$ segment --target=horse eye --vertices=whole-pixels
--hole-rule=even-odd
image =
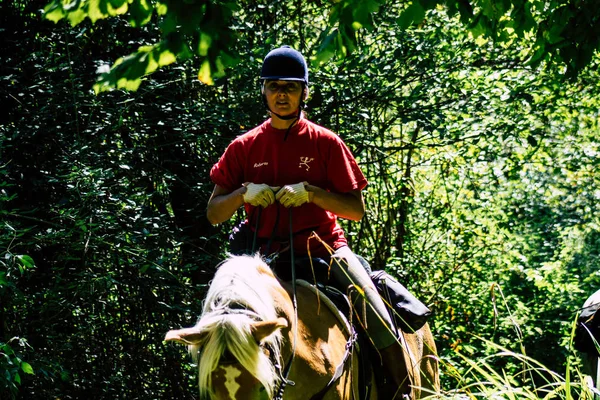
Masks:
[[[261,345],[261,349],[266,356],[269,357],[271,356],[271,352],[269,348]]]

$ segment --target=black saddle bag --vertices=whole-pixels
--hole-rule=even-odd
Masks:
[[[371,279],[388,307],[391,307],[390,313],[397,327],[403,331],[408,333],[412,333],[420,329],[425,324],[432,313],[430,309],[426,306],[413,295],[400,283],[383,270],[370,272]]]

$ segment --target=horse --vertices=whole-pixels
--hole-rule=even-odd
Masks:
[[[582,371],[584,375],[584,384],[591,390],[594,395],[594,399],[600,400],[600,390],[598,390],[598,384],[600,380],[600,371],[599,367],[600,361],[600,355],[593,340],[600,343],[600,289],[589,297],[582,306],[578,321],[578,325],[575,334],[575,347],[581,352],[582,366]]]
[[[194,327],[168,331],[164,341],[174,341],[187,345],[190,353],[198,365],[198,384],[201,398],[215,400],[247,400],[270,399],[303,400],[312,399],[339,400],[359,400],[359,363],[356,354],[356,346],[352,346],[353,330],[336,308],[329,305],[327,298],[317,293],[312,285],[290,283],[279,280],[260,256],[231,256],[219,265],[209,288],[199,320]],[[407,366],[412,384],[414,400],[439,392],[439,378],[434,340],[426,324],[422,329],[405,337]],[[377,368],[366,378],[371,382],[368,400],[378,400],[374,376]]]

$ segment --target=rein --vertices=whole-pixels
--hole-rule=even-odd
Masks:
[[[292,300],[294,311],[294,334],[292,352],[288,361],[285,366],[283,373],[281,385],[280,385],[274,398],[274,400],[283,400],[283,394],[286,387],[289,383],[292,387],[295,383],[289,380],[288,378],[295,355],[297,346],[298,326],[297,290],[296,285],[296,273],[293,241],[292,220],[292,211],[290,208],[289,213],[289,223],[290,245],[290,250],[292,282]]]
[[[294,310],[294,327],[292,352],[288,360],[285,365],[282,375],[282,380],[272,400],[283,400],[284,391],[287,385],[294,386],[296,383],[288,379],[293,362],[295,357],[298,339],[298,311],[297,300],[296,269],[293,239],[292,210],[290,207],[289,212],[290,255],[291,263],[292,302]],[[310,400],[321,400],[340,377],[343,374],[345,365],[352,353],[355,344],[357,340],[357,334],[353,329],[345,346],[345,352],[332,377],[324,388],[310,398]],[[256,224],[252,247],[252,253],[255,249],[259,225],[261,208],[259,208],[259,212]],[[278,213],[276,225],[279,220],[279,213]],[[270,247],[271,238],[268,247]]]

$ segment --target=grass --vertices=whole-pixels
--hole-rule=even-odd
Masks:
[[[457,353],[464,368],[462,374],[449,363],[442,363],[441,367],[442,371],[456,380],[456,389],[444,391],[437,399],[448,399],[537,400],[541,399],[548,400],[552,399],[565,400],[597,400],[591,390],[586,383],[586,375],[577,367],[572,367],[568,360],[564,374],[558,373],[549,369],[537,361],[523,354],[509,350],[487,340],[481,339],[486,344],[495,350],[494,354],[478,359],[471,359],[461,353]],[[498,365],[506,365],[506,368],[499,368]],[[508,372],[509,368],[512,371],[518,370],[518,372]]]

